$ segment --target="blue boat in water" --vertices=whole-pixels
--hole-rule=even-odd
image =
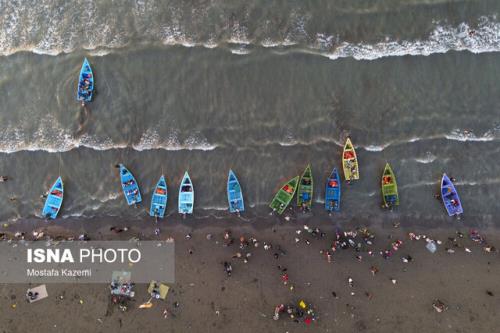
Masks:
[[[227,183],[227,194],[229,206],[229,211],[232,213],[240,213],[244,211],[244,203],[241,186],[236,176],[232,170],[229,170],[228,178]]]
[[[135,178],[130,172],[123,164],[119,164],[120,174],[120,178],[123,191],[128,204],[129,205],[140,203],[142,200],[140,192],[139,187]]]
[[[327,177],[325,196],[325,209],[330,212],[336,211],[336,212],[340,211],[341,184],[340,179],[338,172],[335,167],[332,172],[328,178]]]
[[[87,58],[85,58],[82,65],[80,73],[79,78],[77,93],[77,100],[83,103],[89,102],[92,100],[94,88],[94,78],[93,73]]]
[[[57,179],[50,189],[49,193],[48,193],[42,213],[43,216],[48,219],[55,219],[59,212],[62,205],[64,192],[63,182],[60,176]]]
[[[447,211],[449,216],[457,215],[457,216],[463,213],[463,208],[457,192],[452,182],[446,174],[443,174],[441,185],[441,196],[445,207]]]
[[[179,191],[178,208],[179,213],[184,215],[193,213],[194,199],[194,188],[188,173],[189,172],[185,172],[184,176],[181,182]]]
[[[150,212],[150,216],[158,218],[163,218],[166,210],[168,195],[166,181],[163,174],[157,183],[152,196],[151,203]]]

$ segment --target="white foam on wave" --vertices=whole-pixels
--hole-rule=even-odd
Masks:
[[[474,142],[488,142],[498,140],[500,139],[499,135],[500,131],[497,127],[495,129],[486,131],[482,136],[478,136],[469,130],[456,129],[446,134],[438,134],[425,137],[414,137],[392,141],[377,145],[357,146],[355,148],[361,147],[367,151],[378,152],[382,151],[391,146],[430,140],[444,139],[463,142],[471,141]],[[435,157],[426,156],[425,158],[416,158],[415,160],[420,163],[431,163],[437,158]]]
[[[249,49],[241,48],[236,49],[232,48],[231,47],[230,51],[232,54],[241,55],[246,55],[250,53],[252,52]]]
[[[135,150],[140,151],[158,149],[174,151],[185,150],[195,150],[210,151],[215,149],[219,146],[215,145],[209,144],[207,140],[200,135],[188,137],[181,142],[178,137],[178,135],[175,131],[170,133],[170,135],[165,139],[162,138],[157,131],[153,129],[149,129],[140,137],[139,143],[132,145]]]
[[[438,157],[432,154],[433,153],[428,152],[425,157],[415,158],[415,161],[419,163],[426,164],[427,164],[434,162],[437,158]]]
[[[471,27],[467,22],[454,26],[444,23],[436,22],[433,30],[427,37],[416,40],[401,40],[388,36],[375,43],[342,41],[338,35],[323,31],[311,31],[308,23],[315,18],[302,11],[292,11],[287,19],[289,23],[282,35],[276,36],[276,27],[270,26],[260,32],[250,30],[244,22],[235,22],[200,37],[185,22],[184,12],[179,8],[170,8],[171,19],[160,23],[151,19],[158,17],[158,4],[154,2],[141,3],[136,1],[131,13],[122,13],[114,11],[103,12],[95,2],[85,3],[85,10],[78,15],[73,15],[73,5],[65,3],[58,9],[52,2],[40,0],[40,10],[22,4],[6,2],[3,12],[3,20],[0,20],[0,54],[7,56],[20,51],[30,51],[38,54],[53,55],[72,52],[83,49],[96,56],[106,55],[114,49],[145,43],[171,45],[181,45],[185,47],[201,46],[207,48],[212,48],[229,45],[229,51],[241,55],[250,52],[232,48],[233,45],[247,46],[253,44],[269,49],[295,45],[299,51],[325,56],[331,59],[350,58],[361,60],[372,60],[384,57],[403,56],[424,56],[452,51],[466,51],[477,53],[500,51],[500,23],[494,15],[479,17],[477,26]],[[124,19],[129,18],[133,24],[129,25],[124,24]]]
[[[384,145],[370,145],[362,147],[364,149],[367,151],[378,152],[382,151],[390,145],[391,144],[386,144]]]
[[[291,133],[286,135],[286,140],[276,141],[267,141],[263,143],[258,143],[261,145],[274,145],[276,144],[280,146],[286,147],[297,146],[297,145],[308,146],[315,145],[323,143],[332,143],[336,145],[341,146],[342,145],[340,141],[336,140],[332,137],[317,137],[311,140],[299,140],[294,137]]]
[[[445,139],[452,140],[464,142],[471,141],[486,142],[493,141],[497,138],[492,130],[486,132],[481,136],[476,136],[472,131],[456,129],[451,132],[451,133],[444,135]]]
[[[478,186],[491,185],[495,185],[500,184],[500,178],[491,178],[489,179],[483,179],[479,181],[475,181],[459,180],[455,182],[454,183],[455,186]]]
[[[438,53],[445,53],[451,51],[469,51],[473,53],[494,52],[500,51],[500,23],[496,22],[496,18],[481,17],[477,28],[473,29],[466,23],[462,23],[455,27],[447,25],[437,25],[427,39],[410,41],[408,40],[390,40],[390,36],[384,41],[373,44],[341,42],[334,43],[338,39],[333,36],[326,36],[323,34],[318,34],[316,38],[317,49],[324,55],[333,60],[341,58],[346,58],[351,57],[358,60],[374,60],[384,57],[413,55],[411,56],[426,56]],[[332,51],[323,53],[326,49],[332,49]]]
[[[53,116],[47,115],[40,122],[38,129],[32,134],[25,134],[21,128],[9,126],[0,131],[0,153],[13,153],[21,151],[45,151],[50,153],[65,152],[82,147],[102,151],[114,149],[120,149],[131,148],[138,151],[157,149],[173,151],[188,150],[193,150],[210,151],[215,149],[219,146],[211,144],[203,137],[199,134],[189,136],[181,141],[176,132],[172,132],[163,140],[155,130],[147,130],[141,137],[138,143],[129,145],[129,144],[116,142],[108,137],[98,137],[85,134],[77,138],[72,133],[61,126]]]

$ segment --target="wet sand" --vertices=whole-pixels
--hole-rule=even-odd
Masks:
[[[393,227],[393,220],[383,224],[360,220],[332,222],[324,217],[298,214],[288,221],[270,215],[255,223],[249,223],[235,217],[180,220],[177,216],[160,223],[162,231],[159,238],[174,237],[176,244],[176,279],[166,301],[155,301],[152,309],[137,309],[138,305],[150,299],[144,284],[136,285],[136,295],[127,312],[123,313],[114,305],[110,304],[109,287],[103,284],[75,285],[47,284],[49,298],[29,305],[24,298],[28,284],[0,285],[0,332],[202,332],[387,332],[395,330],[402,332],[495,332],[499,320],[500,292],[498,254],[484,252],[483,246],[468,238],[469,229],[479,225],[471,221],[440,223],[441,228],[425,226],[416,221],[400,221],[399,227]],[[92,238],[113,239],[154,238],[154,224],[149,220],[114,220],[109,218],[94,220],[64,220],[49,225],[42,221],[26,220],[3,228],[3,232],[27,231],[44,229],[46,234],[76,236],[84,232]],[[372,245],[358,253],[352,248],[335,252],[331,264],[320,251],[330,248],[337,227],[345,231],[365,225],[376,235]],[[308,328],[303,322],[297,323],[283,315],[276,321],[272,319],[275,306],[281,303],[289,303],[302,299],[314,306],[318,317]],[[443,241],[434,255],[427,251],[424,240],[409,240],[409,231]],[[500,234],[497,229],[480,224],[479,231],[491,246],[500,244]],[[399,239],[404,244],[387,261],[378,252]],[[241,236],[257,238],[259,246],[239,250],[239,238]],[[458,230],[466,236],[456,239],[462,247],[454,247],[455,253],[447,253],[448,237],[455,237]],[[303,229],[305,224],[312,228],[318,227],[327,235],[316,238]],[[449,308],[438,314],[431,305],[435,299],[441,299]],[[231,257],[238,252],[252,252],[248,263]],[[230,230],[235,244],[224,246],[224,230]],[[128,226],[130,230],[117,234],[109,231],[110,226]],[[286,267],[290,285],[283,284],[279,267]],[[223,261],[230,261],[234,270],[229,278],[223,268]],[[287,254],[274,257],[278,244]],[[400,257],[412,256],[413,261],[405,264]],[[369,271],[375,265],[380,271],[374,275]],[[273,249],[265,250],[264,243],[272,244]],[[366,251],[371,248],[376,254],[370,257]],[[350,276],[354,280],[353,288],[347,283]],[[167,319],[162,316],[166,308],[170,313]],[[191,240],[185,237],[190,232]],[[363,260],[355,259],[360,254]]]

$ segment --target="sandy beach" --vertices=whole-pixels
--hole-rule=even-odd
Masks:
[[[498,253],[484,251],[485,246],[499,244],[500,236],[497,229],[484,226],[479,232],[486,242],[481,244],[470,239],[469,231],[479,226],[466,221],[449,223],[447,227],[425,227],[410,221],[394,221],[381,224],[364,221],[337,221],[332,223],[332,218],[299,213],[288,220],[270,215],[256,223],[249,223],[235,217],[205,219],[195,224],[194,220],[171,217],[168,223],[161,223],[161,235],[154,236],[154,224],[149,220],[63,220],[51,225],[41,221],[25,221],[3,228],[7,238],[16,231],[43,230],[46,235],[68,237],[85,233],[92,239],[163,239],[174,237],[176,245],[176,279],[166,301],[155,301],[151,309],[138,309],[139,305],[149,299],[146,285],[136,284],[136,294],[125,313],[110,301],[109,286],[101,284],[47,284],[49,298],[29,305],[25,300],[26,284],[1,285],[0,332],[26,332],[35,330],[41,332],[213,332],[386,332],[396,330],[407,332],[495,332],[499,318],[497,311],[500,301]],[[365,225],[373,236],[372,245],[366,244],[358,235],[354,240],[363,244],[358,252],[352,247],[332,252],[331,263],[323,251],[330,250],[337,230],[349,231]],[[296,302],[302,299],[313,306],[317,317],[310,325],[295,322],[283,313],[278,320],[272,320],[276,305]],[[435,253],[428,252],[425,239],[411,240],[408,233],[427,236],[441,243]],[[391,248],[399,239],[403,242],[390,258],[384,259],[380,252]],[[432,306],[437,298],[448,308],[439,314]],[[129,227],[127,231],[116,233],[109,230],[110,226]],[[240,235],[251,241],[249,246],[240,249]],[[224,270],[223,262],[230,262],[233,270],[229,277]],[[283,274],[288,274],[288,282],[284,284]],[[242,260],[250,252],[247,264]],[[223,239],[226,232],[230,234],[229,239]],[[372,274],[373,266],[379,271]],[[235,257],[239,251],[243,258]],[[409,256],[410,262],[402,261]],[[169,315],[164,318],[165,308]]]

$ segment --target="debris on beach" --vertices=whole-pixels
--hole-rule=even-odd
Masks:
[[[150,299],[146,302],[141,304],[138,308],[141,309],[146,309],[154,307],[153,306],[153,302],[152,304],[151,299]]]
[[[126,271],[114,271],[112,274],[112,281],[110,285],[110,290],[112,297],[112,302],[119,305],[119,306],[122,311],[126,311],[128,307],[127,305],[127,301],[133,298],[135,294],[134,288],[135,284],[131,282],[131,273]]]
[[[437,245],[436,244],[433,240],[427,239],[427,242],[426,247],[429,252],[434,253],[435,253],[437,249]]]
[[[229,262],[225,261],[223,264],[224,266],[224,270],[227,276],[230,277],[232,274],[232,266]]]
[[[274,311],[273,320],[279,320],[282,314],[286,315],[295,322],[303,322],[307,325],[310,325],[312,322],[317,320],[318,318],[316,314],[312,305],[308,303],[303,300],[299,300],[299,301],[288,304],[280,304],[276,306]]]
[[[48,295],[45,284],[29,289],[28,289],[26,293],[26,298],[29,303],[37,302],[38,301],[48,297]]]
[[[488,253],[496,252],[496,248],[493,246],[488,245],[488,246],[483,247],[483,250]]]
[[[165,300],[167,296],[170,289],[171,288],[167,285],[162,283],[158,283],[158,282],[153,280],[150,283],[147,290],[151,297],[151,298],[156,299],[160,299]]]
[[[432,305],[435,310],[439,313],[440,313],[448,309],[448,308],[443,302],[438,299],[437,299],[433,301]]]
[[[413,258],[409,255],[402,257],[402,261],[405,263],[408,263],[413,261]]]
[[[469,232],[469,235],[470,239],[481,244],[483,244],[486,242],[484,237],[481,236],[477,230],[473,229],[472,228]]]

